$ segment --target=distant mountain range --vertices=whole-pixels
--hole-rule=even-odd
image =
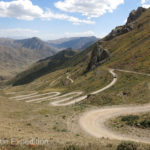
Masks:
[[[6,78],[14,75],[18,72],[23,70],[29,65],[33,63],[39,59],[42,58],[39,54],[35,52],[25,48],[14,48],[10,46],[0,45],[0,73],[0,77],[5,79]]]
[[[59,51],[57,48],[52,47],[48,45],[43,41],[36,37],[33,37],[33,38],[21,40],[15,40],[14,43],[15,44],[20,47],[21,47],[29,49],[36,51],[37,54],[38,52],[41,56],[41,57],[45,58],[46,57],[51,56],[55,54]]]
[[[18,72],[23,70],[29,65],[37,61],[37,60],[42,59],[46,57],[51,56],[57,53],[59,49],[48,46],[45,42],[37,38],[34,38],[22,40],[16,40],[4,38],[0,38],[0,67],[1,71],[0,74],[1,78],[5,78],[16,74]]]
[[[70,50],[73,49],[80,49],[78,50],[84,49],[84,48],[89,46],[90,44],[95,42],[98,39],[95,37],[85,37],[67,38],[51,41],[46,42],[36,37],[33,37],[33,38],[18,40],[11,39],[7,38],[0,38],[0,69],[2,70],[0,73],[0,77],[1,79],[6,78],[10,76],[12,76],[19,72],[23,70],[28,66],[33,63],[41,59],[54,55],[61,50],[70,48]]]
[[[13,47],[14,48],[23,48],[30,49],[32,51],[37,51],[35,52],[42,56],[43,58],[56,54],[59,50],[56,48],[52,47],[48,45],[47,44],[47,43],[36,37],[34,37],[32,38],[19,40],[15,40],[6,38],[0,38],[0,45]]]
[[[94,36],[90,36],[88,37],[77,37],[67,38],[63,38],[61,39],[48,41],[48,44],[53,47],[55,47],[61,49],[66,49],[70,48],[74,49],[83,50],[85,49],[94,43],[99,39]]]

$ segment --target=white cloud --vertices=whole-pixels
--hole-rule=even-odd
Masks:
[[[143,4],[142,7],[146,8],[150,8],[150,4]]]
[[[141,0],[142,7],[146,8],[150,8],[150,0]]]
[[[33,5],[31,1],[29,0],[13,0],[15,1],[8,2],[0,1],[0,17],[7,17],[20,19],[27,20],[33,20],[34,18],[41,17],[46,14],[45,13],[44,11],[43,13],[43,11],[39,6]]]
[[[149,0],[141,0],[141,3],[144,4]]]
[[[11,37],[9,38],[14,37],[16,37],[16,39],[19,35],[19,39],[21,37],[32,37],[39,34],[39,32],[35,30],[27,29],[17,28],[13,28],[15,29],[0,29],[0,37]]]
[[[62,36],[69,37],[81,37],[94,36],[96,34],[92,31],[87,31],[83,32],[74,32],[72,33],[68,32],[64,33],[64,35]]]
[[[124,3],[124,0],[65,0],[63,1],[59,1],[55,3],[55,7],[63,11],[68,12],[76,13],[80,13],[84,16],[86,16],[90,18],[94,17],[98,17],[106,13],[107,12],[113,12],[113,10],[115,10],[119,5]]]
[[[92,24],[96,23],[92,21],[88,19],[88,20],[81,19],[71,16],[69,16],[65,14],[60,14],[52,13],[49,9],[45,10],[44,10],[38,6],[32,4],[31,0],[14,0],[9,2],[1,1],[0,2],[0,17],[17,18],[17,19],[26,20],[32,20],[36,18],[38,18],[48,20],[54,19],[65,20],[73,23],[74,24],[78,24],[83,23],[88,24]]]
[[[95,24],[95,22],[88,19],[89,20],[84,19],[80,19],[72,16],[69,16],[65,14],[56,14],[52,13],[49,9],[47,13],[43,18],[44,20],[44,18],[47,19],[53,19],[66,20],[73,23],[74,24],[78,24],[82,23],[89,24]]]
[[[123,22],[124,24],[127,23],[127,17]]]
[[[0,29],[0,37],[9,38],[13,38],[20,39],[25,38],[38,37],[44,40],[57,39],[67,37],[82,37],[93,36],[96,34],[92,31],[78,32],[69,32],[57,34],[58,33],[53,34],[55,33],[50,33],[44,34],[46,33],[41,33],[40,31],[29,29],[18,28],[15,28],[11,29]]]

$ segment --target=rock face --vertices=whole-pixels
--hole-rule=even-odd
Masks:
[[[134,25],[132,24],[128,24],[124,26],[122,26],[116,27],[116,28],[112,30],[110,34],[103,39],[106,41],[110,40],[117,36],[124,34],[134,29]]]
[[[92,70],[93,69],[97,66],[101,64],[102,64],[107,61],[109,57],[109,53],[108,50],[104,49],[100,44],[101,43],[97,43],[93,51],[92,51],[90,63],[89,64],[86,71]]]
[[[110,34],[105,37],[104,40],[107,41],[113,39],[113,38],[122,34],[124,34],[134,29],[135,23],[135,22],[142,14],[142,13],[146,11],[146,9],[141,7],[140,6],[137,10],[133,10],[130,14],[127,20],[127,23],[123,26],[119,26],[112,30]]]
[[[128,24],[134,21],[140,17],[142,13],[146,11],[146,9],[141,7],[140,6],[137,10],[133,10],[130,14],[127,20],[127,24]]]

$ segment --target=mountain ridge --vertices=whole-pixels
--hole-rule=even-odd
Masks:
[[[117,36],[127,33],[131,31],[135,28],[136,20],[147,10],[144,8],[140,7],[136,10],[131,11],[131,14],[130,12],[128,19],[127,17],[127,21],[126,24],[122,26],[118,26],[114,29],[105,37],[104,38],[103,40],[106,41],[108,41],[112,39]]]
[[[20,40],[15,40],[14,43],[18,44],[18,46],[30,49],[35,50],[41,54],[41,56],[45,57],[49,55],[50,56],[56,54],[57,51],[58,53],[58,49],[57,49],[53,47],[48,46],[45,42],[40,39],[36,37],[34,37],[32,38]]]
[[[87,37],[78,37],[64,38],[56,40],[48,41],[48,44],[51,46],[53,46],[57,48],[63,49],[67,49],[69,48],[81,50],[81,51],[85,49],[94,43],[99,39],[94,36],[89,36]]]
[[[0,69],[2,70],[0,74],[3,78],[5,78],[13,76],[19,72],[25,70],[23,69],[27,69],[27,66],[30,65],[35,62],[46,57],[56,54],[58,50],[55,48],[51,48],[51,47],[46,45],[43,41],[38,38],[34,38],[22,40],[15,40],[7,38],[0,38],[0,64],[1,62]]]

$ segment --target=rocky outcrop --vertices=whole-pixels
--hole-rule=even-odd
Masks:
[[[103,39],[106,41],[110,40],[117,36],[124,34],[134,29],[134,24],[128,24],[124,26],[122,26],[116,27],[116,28],[112,30],[110,34]]]
[[[127,23],[126,24],[132,23],[133,22],[139,18],[144,11],[145,13],[146,9],[144,8],[140,7],[136,10],[133,10],[129,15],[128,20],[127,18]]]
[[[95,68],[99,65],[102,64],[107,61],[109,57],[109,53],[108,50],[104,49],[100,44],[101,43],[97,43],[94,48],[92,52],[91,57],[90,63],[89,63],[86,71],[87,71],[91,70]]]
[[[136,23],[135,21],[140,17],[142,13],[146,11],[146,9],[141,7],[140,6],[137,10],[133,10],[130,14],[127,20],[127,23],[123,26],[119,26],[112,30],[110,34],[105,37],[104,40],[107,41],[113,39],[115,37],[126,33],[129,32],[135,28],[135,23]]]

